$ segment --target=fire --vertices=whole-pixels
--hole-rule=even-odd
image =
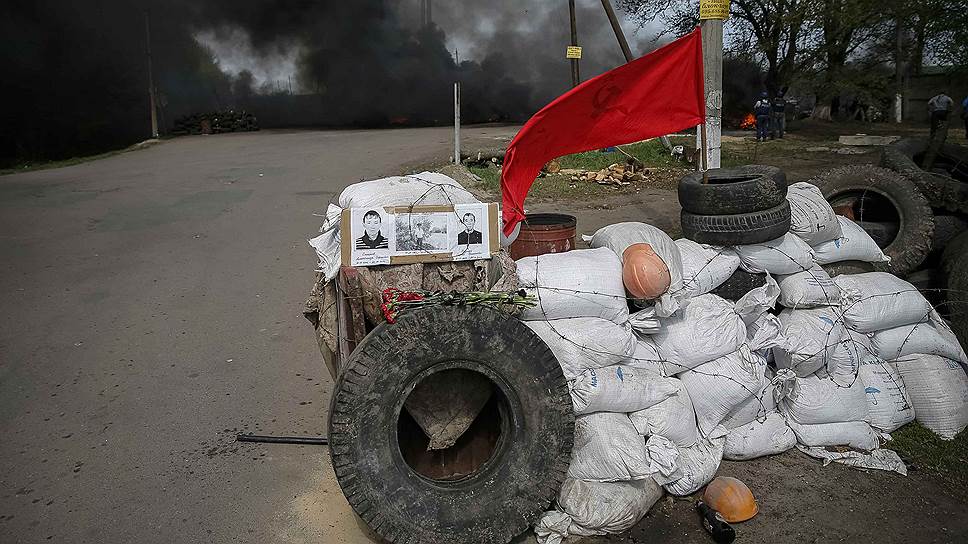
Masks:
[[[740,129],[751,129],[755,128],[756,124],[756,119],[752,113],[747,113],[740,125]]]
[[[389,123],[392,125],[403,125],[409,123],[409,117],[405,116],[394,116],[389,119]]]

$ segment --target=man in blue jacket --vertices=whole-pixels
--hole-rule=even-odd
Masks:
[[[760,99],[754,104],[753,111],[756,121],[756,137],[757,141],[765,141],[769,135],[770,125],[770,121],[771,105],[766,91],[762,91],[760,95]]]

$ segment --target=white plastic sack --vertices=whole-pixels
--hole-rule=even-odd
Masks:
[[[799,443],[808,446],[846,446],[865,451],[871,451],[877,449],[880,445],[879,436],[866,421],[855,421],[814,425],[802,425],[788,419],[787,423],[793,431]]]
[[[734,246],[741,260],[741,268],[747,272],[756,273],[766,272],[776,275],[787,275],[810,269],[814,265],[813,258],[813,253],[809,245],[793,234],[787,233],[782,237],[758,244]]]
[[[629,317],[627,301],[623,282],[621,261],[608,249],[575,250],[563,253],[550,253],[538,256],[525,257],[516,261],[518,279],[521,287],[537,298],[537,304],[522,311],[520,318],[525,321],[538,320],[550,320],[581,317],[595,317],[610,320],[617,323],[624,323]]]
[[[415,206],[462,204],[479,203],[478,199],[455,180],[443,174],[432,172],[420,172],[422,173],[403,176],[393,176],[374,180],[355,183],[345,188],[338,197],[338,203],[341,208],[362,208],[417,205]]]
[[[780,276],[778,280],[780,291],[779,301],[782,306],[789,308],[810,308],[819,306],[840,305],[841,293],[840,289],[828,274],[818,264],[808,270],[789,275]]]
[[[905,476],[907,475],[907,467],[895,451],[879,448],[868,453],[853,451],[832,451],[822,447],[815,447],[797,446],[800,451],[812,457],[822,460],[824,467],[834,462],[857,468],[893,471]]]
[[[891,432],[915,419],[915,410],[904,386],[901,376],[894,365],[873,359],[869,359],[861,363],[859,370],[859,375],[865,387],[865,394],[868,404],[871,426],[883,432]]]
[[[321,234],[309,240],[309,245],[314,248],[318,261],[316,271],[323,272],[327,281],[334,279],[338,273],[341,263],[340,238],[340,220],[342,208],[331,203],[327,209],[325,221],[320,230]]]
[[[968,378],[962,365],[949,359],[931,355],[914,355],[903,357],[897,360],[896,365],[915,410],[916,419],[923,425],[945,439],[952,439],[968,425]]]
[[[635,480],[649,477],[654,471],[650,467],[646,456],[645,439],[636,432],[627,414],[621,413],[597,412],[576,417],[572,458],[568,473],[569,477],[584,480],[607,482]]]
[[[593,248],[608,248],[621,258],[625,250],[631,245],[639,243],[649,243],[653,250],[663,261],[669,270],[671,280],[669,289],[654,302],[657,314],[662,317],[671,315],[681,307],[686,296],[683,290],[682,260],[679,248],[671,238],[661,230],[651,225],[637,222],[623,222],[600,228],[589,240],[589,245]]]
[[[927,321],[932,313],[932,306],[914,286],[890,273],[882,272],[870,272],[868,273],[835,276],[834,281],[841,289],[844,319],[846,326],[856,331],[866,333],[894,327]]]
[[[670,368],[674,368],[673,372],[682,372],[737,350],[746,339],[747,330],[743,319],[735,312],[734,304],[713,294],[704,294],[692,299],[686,308],[663,320],[661,329],[651,336],[659,350],[659,354],[667,361]]]
[[[792,375],[792,370],[780,370],[780,375],[772,377],[769,376],[770,371],[767,367],[767,378],[770,382],[753,396],[745,400],[728,413],[721,423],[728,431],[743,426],[757,420],[762,420],[769,413],[777,410],[777,384],[786,377],[788,373]]]
[[[679,448],[678,464],[682,473],[682,477],[663,486],[669,493],[679,496],[690,495],[709,483],[714,477],[722,461],[727,432],[725,428],[719,426],[706,438],[702,439],[693,446],[686,448]]]
[[[655,308],[650,306],[630,314],[628,322],[636,333],[645,335],[657,333],[662,328],[662,320],[656,314]]]
[[[821,265],[850,260],[869,262],[887,262],[891,259],[887,257],[867,232],[851,220],[841,216],[837,216],[842,232],[841,237],[814,245],[813,249],[816,262]]]
[[[782,345],[784,341],[783,330],[783,325],[777,316],[770,313],[763,313],[753,321],[747,324],[747,343],[752,351],[764,352],[764,356],[774,347]]]
[[[965,352],[958,343],[956,338],[947,338],[929,322],[910,325],[904,325],[874,332],[871,337],[871,344],[880,358],[890,361],[906,355],[921,354],[935,355],[963,362],[965,361]]]
[[[557,359],[567,380],[573,380],[585,369],[598,368],[625,363],[633,353],[636,347],[636,339],[627,325],[618,325],[608,320],[596,318],[575,318],[549,321],[528,321],[524,323],[546,343]]]
[[[740,264],[740,259],[734,250],[724,247],[703,245],[691,240],[682,238],[674,241],[679,248],[682,259],[683,281],[683,291],[686,297],[692,297],[707,293],[718,287],[723,283],[736,271]]]
[[[645,436],[661,436],[671,440],[677,447],[688,447],[693,445],[699,440],[699,436],[695,413],[692,402],[687,390],[680,380],[675,381],[677,392],[665,400],[649,408],[627,414],[638,434]]]
[[[536,527],[536,534],[541,544],[555,544],[561,542],[562,538],[572,535],[579,536],[589,536],[623,532],[634,526],[663,495],[663,488],[650,478],[629,482],[590,482],[569,478],[565,480],[559,495],[558,503],[568,520],[547,513],[540,519]]]
[[[632,356],[627,360],[626,365],[661,376],[672,376],[678,369],[673,365],[669,365],[661,356],[655,343],[648,337],[638,337],[635,346]]]
[[[766,414],[761,420],[755,420],[742,426],[729,431],[724,448],[724,459],[731,460],[748,460],[784,452],[796,446],[797,439],[791,428],[786,423],[786,419],[778,412],[774,411]]]
[[[733,410],[745,401],[757,395],[766,385],[765,371],[767,365],[764,357],[751,353],[745,345],[735,352],[699,366],[678,376],[689,392],[696,414],[697,423],[701,434],[708,435]]]
[[[851,353],[844,344],[848,338],[842,317],[837,307],[823,307],[812,309],[783,310],[778,317],[783,326],[782,339],[779,346],[772,348],[777,368],[790,368],[799,376],[807,376],[823,368],[833,371],[840,364],[848,363],[852,360]]]
[[[780,410],[791,420],[802,425],[815,425],[839,422],[868,421],[870,416],[863,382],[855,378],[844,383],[831,378],[822,378],[815,376],[808,376],[797,380],[791,395],[780,402]]]
[[[647,371],[621,365],[617,365],[598,369],[587,369],[569,384],[575,414],[583,414],[600,411],[627,413],[649,408],[676,393],[678,389],[673,378],[664,378]]]
[[[790,203],[791,211],[791,224],[790,231],[812,246],[842,236],[841,227],[834,211],[817,186],[804,182],[798,182],[788,186],[787,193],[787,199]]]
[[[749,324],[755,321],[762,315],[774,306],[780,294],[780,289],[776,281],[771,275],[767,274],[764,285],[752,289],[737,300],[734,306],[734,310],[743,319],[745,323]]]

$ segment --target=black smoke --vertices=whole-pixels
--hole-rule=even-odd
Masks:
[[[464,122],[521,121],[570,86],[569,68],[563,54],[569,35],[567,3],[542,1],[435,1],[433,25],[421,25],[418,0],[90,0],[7,0],[0,8],[0,134],[0,163],[59,158],[119,148],[149,136],[148,77],[145,49],[145,13],[150,15],[153,68],[162,129],[170,129],[175,118],[190,113],[232,108],[254,111],[263,126],[367,126],[444,124],[452,121],[452,82],[461,80]],[[200,31],[236,28],[244,32],[256,52],[272,52],[291,44],[299,44],[295,94],[260,92],[249,73],[228,75],[194,36]],[[579,37],[586,50],[582,65],[584,79],[624,62],[598,1],[579,1]],[[448,34],[461,37],[460,64],[448,44]],[[633,34],[633,47],[639,54],[652,44]]]

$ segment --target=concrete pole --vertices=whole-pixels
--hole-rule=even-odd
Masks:
[[[704,151],[706,159],[705,164],[708,169],[717,169],[721,167],[722,96],[723,27],[723,20],[715,19],[701,20],[705,97],[705,104],[706,122],[703,130],[697,130],[697,147]]]
[[[571,30],[571,41],[570,45],[574,46],[578,46],[575,0],[569,0],[570,32]],[[574,89],[581,81],[579,67],[579,59],[570,59],[571,68],[572,86]]]
[[[460,153],[460,86],[459,82],[455,82],[454,85],[454,164],[459,166],[461,162]]]
[[[631,51],[612,6],[610,0],[602,0],[602,4],[614,32],[627,62],[631,62],[633,59]]]
[[[156,108],[155,90],[153,82],[153,74],[152,59],[150,41],[150,32],[149,15],[146,10],[145,15],[146,49],[148,80],[148,86],[150,110],[151,132],[151,137],[155,139],[159,138],[158,124]]]

